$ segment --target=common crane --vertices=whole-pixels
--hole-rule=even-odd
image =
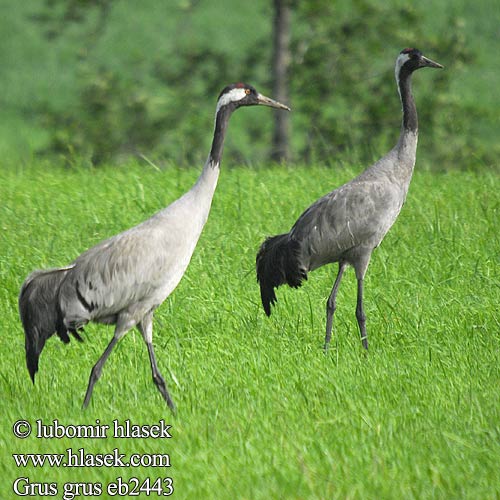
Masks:
[[[338,273],[326,305],[326,322],[325,351],[331,339],[333,317],[336,307],[336,297],[343,273],[348,265],[354,266],[357,282],[357,298],[356,315],[363,347],[368,350],[368,342],[366,330],[366,318],[363,307],[363,282],[372,252],[380,243],[395,221],[405,200],[415,164],[418,132],[417,112],[411,90],[411,76],[414,71],[422,67],[443,68],[439,64],[425,57],[418,49],[406,48],[397,56],[395,67],[395,76],[402,106],[403,119],[399,139],[396,145],[391,151],[352,180],[322,197],[313,204],[297,219],[290,232],[267,238],[261,246],[256,256],[256,270],[264,310],[268,317],[271,313],[271,306],[277,301],[274,289],[285,283],[294,288],[299,287],[311,271],[330,263],[339,262]]]
[[[91,371],[83,406],[88,405],[95,384],[109,355],[119,340],[133,327],[137,327],[146,342],[154,382],[170,408],[175,412],[175,406],[170,396],[163,378],[158,369],[152,341],[153,337],[152,321],[155,310],[173,291],[183,276],[208,217],[219,174],[224,141],[229,120],[233,111],[242,106],[262,105],[288,110],[288,107],[261,94],[252,86],[241,83],[226,86],[219,95],[216,108],[214,134],[210,152],[201,174],[191,189],[171,204],[137,226],[99,243],[83,253],[66,267],[35,271],[27,277],[22,286],[19,297],[20,316],[25,332],[26,363],[33,383],[38,369],[39,357],[46,342],[55,332],[64,343],[70,342],[69,333],[81,341],[78,331],[89,321],[115,325],[114,334],[106,349]]]

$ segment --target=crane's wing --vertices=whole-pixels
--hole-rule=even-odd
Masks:
[[[292,238],[302,243],[303,250],[310,255],[320,256],[321,263],[336,261],[348,250],[359,245],[365,245],[372,248],[377,246],[394,221],[400,209],[397,193],[400,189],[395,185],[384,182],[364,181],[360,179],[355,179],[322,197],[305,211],[299,218],[290,232]]]
[[[144,304],[154,307],[162,303],[180,281],[189,262],[199,236],[199,232],[196,227],[190,228],[191,224],[195,225],[196,221],[179,220],[173,218],[158,225],[154,220],[142,224],[102,242],[83,253],[74,262],[74,270],[66,279],[61,289],[60,300],[64,311],[71,317],[87,316],[84,319],[97,319],[113,315],[126,308]]]

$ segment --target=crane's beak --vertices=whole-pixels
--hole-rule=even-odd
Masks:
[[[423,67],[439,68],[443,68],[444,67],[440,64],[424,56],[421,57],[421,62],[420,66]]]
[[[281,103],[263,95],[259,93],[258,92],[257,99],[257,104],[262,105],[268,106],[280,109],[284,109],[288,111],[292,110],[287,106]]]

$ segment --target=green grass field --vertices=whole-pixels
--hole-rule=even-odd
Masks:
[[[287,230],[305,207],[322,194],[352,177],[359,168],[223,168],[210,217],[184,279],[155,315],[155,345],[159,364],[179,411],[173,418],[151,380],[146,347],[135,330],[123,339],[107,363],[87,411],[80,409],[90,370],[113,335],[111,327],[88,325],[84,344],[63,345],[56,337],[49,340],[43,353],[36,385],[32,386],[25,366],[23,332],[17,315],[17,295],[23,279],[32,269],[66,264],[91,245],[142,220],[189,189],[199,171],[168,168],[163,171],[133,164],[117,169],[59,171],[41,163],[16,169],[6,164],[0,170],[0,250],[2,358],[0,384],[3,424],[0,432],[2,499],[17,498],[10,488],[17,477],[27,477],[32,482],[57,483],[61,499],[64,483],[102,483],[104,489],[117,478],[173,478],[176,499],[356,499],[447,498],[491,499],[500,497],[500,438],[499,203],[500,181],[495,174],[459,172],[432,174],[418,164],[406,204],[395,226],[374,254],[366,280],[366,307],[370,352],[366,356],[361,347],[355,316],[355,282],[352,270],[347,273],[340,290],[331,349],[326,356],[322,350],[325,303],[337,269],[331,265],[314,272],[301,290],[279,289],[277,307],[269,320],[261,310],[254,272],[255,253],[264,236]],[[172,439],[59,439],[15,438],[11,426],[20,419],[78,425],[109,424],[115,419],[152,425],[163,419],[171,426]],[[93,453],[170,454],[171,467],[111,468],[15,467],[12,453],[64,453],[69,448]]]

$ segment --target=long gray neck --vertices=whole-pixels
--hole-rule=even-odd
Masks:
[[[160,211],[154,217],[161,217],[166,214],[170,214],[174,210],[178,210],[191,220],[188,221],[200,230],[196,233],[192,233],[192,241],[196,242],[207,219],[209,214],[213,196],[216,188],[220,171],[219,167],[222,155],[224,140],[230,115],[235,108],[227,105],[217,108],[216,112],[214,136],[210,152],[201,173],[192,188],[172,204]]]
[[[196,193],[198,206],[202,207],[203,219],[207,219],[213,195],[215,191],[220,170],[219,168],[222,156],[225,137],[230,116],[235,108],[230,105],[226,105],[217,109],[216,114],[214,135],[210,152],[203,169],[197,181],[191,190]]]
[[[418,120],[416,108],[411,89],[411,74],[413,73],[403,66],[399,74],[397,83],[402,105],[403,116],[401,130],[398,142],[395,149],[397,156],[397,161],[393,165],[395,169],[392,174],[399,184],[407,191],[412,176],[416,158],[416,153],[418,138]]]

